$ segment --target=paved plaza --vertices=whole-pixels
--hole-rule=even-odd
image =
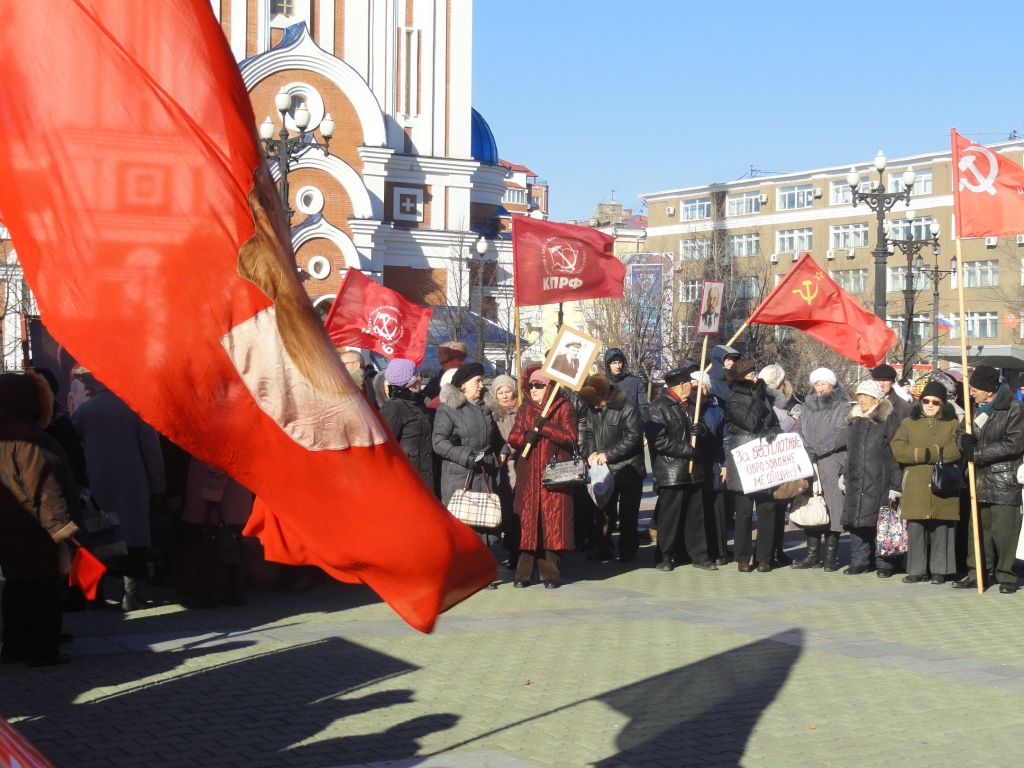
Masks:
[[[218,766],[394,766],[424,768],[527,768],[531,766],[1009,766],[1021,763],[1024,682],[1024,598],[875,578],[788,570],[741,575],[732,565],[717,573],[682,567],[669,574],[653,571],[651,548],[645,547],[635,564],[594,564],[577,552],[568,556],[561,590],[501,588],[482,592],[444,616],[432,637],[413,632],[365,587],[330,583],[301,596],[253,591],[248,607],[189,612],[174,604],[130,615],[109,611],[69,614],[64,626],[76,635],[73,664],[51,669],[0,667],[1,711],[60,768]]]

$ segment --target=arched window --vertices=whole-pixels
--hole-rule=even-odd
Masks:
[[[278,15],[283,16],[290,17],[295,15],[295,0],[271,0],[270,6],[271,15],[274,16]]]

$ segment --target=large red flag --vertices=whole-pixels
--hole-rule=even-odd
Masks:
[[[366,276],[359,269],[349,268],[346,274],[325,323],[330,339],[338,346],[349,346],[377,351],[389,358],[406,358],[419,365],[424,355],[432,310],[409,301],[393,290],[380,285]]]
[[[515,216],[512,227],[515,306],[529,306],[599,298],[622,298],[625,267],[612,251],[615,238],[587,227],[556,223],[525,216]]]
[[[152,425],[198,458],[227,472],[259,496],[246,532],[260,536],[269,560],[320,566],[340,580],[368,583],[411,625],[428,632],[439,613],[485,586],[496,575],[496,563],[475,533],[447,512],[420,479],[351,381],[297,277],[287,225],[258,145],[249,96],[208,0],[172,0],[138,3],[121,0],[38,0],[32,3],[5,3],[0,35],[0,210],[46,325],[57,340]]]
[[[895,333],[881,319],[865,310],[856,299],[835,282],[813,259],[809,253],[804,253],[796,263],[748,319],[748,323],[784,325],[799,329],[848,358],[867,367],[873,367],[881,363],[896,339]]]
[[[965,138],[951,129],[954,208],[957,233],[961,238],[977,238],[989,236],[1004,236],[1024,233],[1024,169],[1001,154]]]

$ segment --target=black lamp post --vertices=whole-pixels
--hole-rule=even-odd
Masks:
[[[847,181],[851,188],[852,203],[854,207],[863,201],[872,210],[876,212],[877,220],[876,245],[872,252],[875,263],[875,295],[874,306],[875,314],[884,321],[886,317],[886,266],[889,253],[885,241],[885,216],[899,200],[909,205],[912,188],[916,179],[916,174],[911,168],[904,172],[902,180],[904,188],[902,192],[889,193],[885,192],[884,175],[887,159],[880,150],[874,161],[875,168],[879,173],[879,181],[874,191],[860,192],[861,175],[852,166],[847,176]]]
[[[907,369],[912,359],[911,348],[913,318],[915,299],[914,279],[916,274],[926,273],[920,251],[929,244],[936,259],[941,251],[938,241],[940,230],[938,222],[934,220],[930,226],[930,239],[914,240],[913,223],[916,214],[914,210],[908,210],[905,215],[908,229],[907,238],[903,240],[887,239],[887,252],[894,252],[897,248],[907,256],[907,272],[905,278],[904,294],[906,309],[906,318],[904,330],[904,377],[908,376]],[[936,279],[933,293],[935,321],[937,324],[938,302],[938,287]],[[933,341],[933,365],[937,368],[937,332]],[[891,226],[889,221],[884,221],[884,235],[888,235]]]
[[[286,114],[292,107],[292,96],[283,88],[275,97],[275,105],[281,116],[281,130],[275,138],[276,127],[268,115],[259,128],[260,136],[263,141],[265,158],[270,162],[277,160],[279,175],[278,187],[283,208],[290,225],[294,212],[289,205],[289,194],[288,175],[290,163],[300,157],[311,148],[320,149],[325,155],[329,155],[329,142],[335,131],[335,123],[328,112],[320,122],[320,132],[324,139],[322,143],[318,142],[313,135],[306,132],[310,122],[310,113],[304,105],[298,106],[294,111],[293,120],[299,132],[298,136],[290,137],[286,124]]]
[[[478,360],[482,365],[486,362],[484,353],[485,349],[484,338],[485,327],[484,312],[484,270],[486,255],[489,249],[488,241],[482,236],[477,241],[475,248],[479,257],[477,266],[478,278],[478,343],[477,356]]]

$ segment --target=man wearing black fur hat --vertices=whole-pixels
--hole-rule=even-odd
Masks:
[[[969,380],[970,395],[977,405],[972,419],[973,433],[959,435],[958,444],[964,459],[975,462],[977,501],[985,568],[994,571],[1000,586],[1000,593],[1011,594],[1017,591],[1017,577],[1013,570],[1016,548],[1021,529],[1021,485],[1016,478],[1024,456],[1024,404],[1016,400],[1008,384],[1000,380],[999,370],[982,364],[975,369]],[[956,588],[969,589],[977,588],[977,570],[972,521],[968,536],[968,575],[952,585]]]
[[[683,540],[695,568],[718,570],[708,557],[704,523],[702,488],[704,469],[698,450],[691,444],[691,438],[704,436],[708,430],[691,412],[694,407],[689,400],[692,383],[690,375],[697,367],[685,366],[666,372],[664,390],[651,404],[645,429],[651,454],[655,485],[659,495],[659,507],[656,569],[671,572],[682,526]]]

